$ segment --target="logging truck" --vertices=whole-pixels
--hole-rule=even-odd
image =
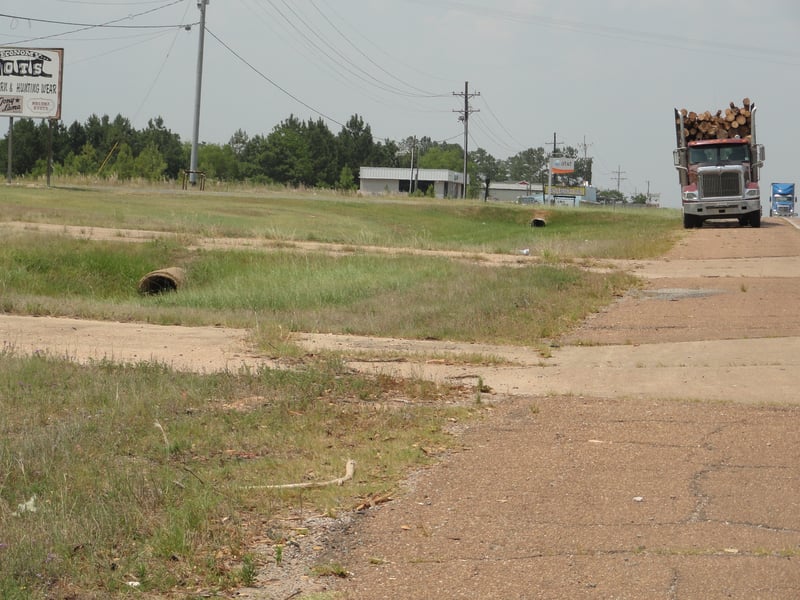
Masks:
[[[701,227],[707,219],[737,219],[741,226],[761,227],[761,206],[759,182],[760,169],[765,159],[764,146],[756,143],[755,115],[757,107],[745,97],[742,108],[731,102],[728,108],[712,113],[708,111],[701,113],[675,109],[676,147],[674,154],[674,164],[679,174],[684,228]]]

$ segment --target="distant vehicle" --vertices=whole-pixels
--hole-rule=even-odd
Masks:
[[[759,174],[765,159],[764,146],[756,143],[755,120],[756,107],[745,97],[742,109],[732,104],[723,111],[698,113],[675,109],[676,149],[674,153],[674,164],[679,174],[684,228],[702,227],[704,221],[711,219],[738,219],[740,225],[761,226],[761,212]]]
[[[796,208],[795,183],[772,183],[771,187],[770,208],[769,216],[797,216]]]

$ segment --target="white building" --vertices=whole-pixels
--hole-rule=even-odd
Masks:
[[[584,203],[596,203],[596,188],[587,185],[579,186],[565,186],[553,185],[551,190],[546,185],[524,181],[518,182],[490,182],[489,189],[489,199],[494,200],[516,202],[526,204],[543,204],[543,189],[547,189],[547,200],[559,205],[578,206]],[[482,188],[481,193],[481,199],[484,191]]]
[[[434,196],[438,198],[461,198],[463,194],[463,174],[444,169],[395,168],[385,167],[362,167],[360,169],[360,193],[368,195],[376,195],[409,193],[413,190],[418,190],[423,193],[429,193],[428,190],[432,187]]]

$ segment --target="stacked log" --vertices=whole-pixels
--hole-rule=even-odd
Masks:
[[[753,105],[749,98],[743,98],[741,107],[736,106],[735,102],[730,102],[729,107],[718,110],[714,113],[707,111],[700,113],[681,108],[680,112],[683,116],[684,132],[687,142],[703,140],[733,138],[737,137],[751,140],[752,132],[751,112]],[[679,117],[675,124],[680,125]]]

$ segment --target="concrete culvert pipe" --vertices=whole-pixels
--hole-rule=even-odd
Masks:
[[[139,281],[138,286],[138,290],[140,294],[158,294],[168,292],[177,291],[183,284],[185,280],[185,273],[183,269],[179,267],[170,267],[153,271],[143,276]]]
[[[545,227],[546,223],[545,219],[536,217],[538,218],[531,219],[531,224],[530,222],[531,227]]]

